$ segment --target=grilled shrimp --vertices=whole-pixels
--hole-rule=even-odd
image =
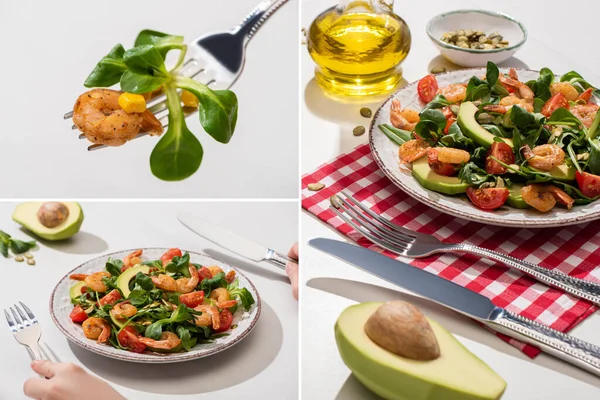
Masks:
[[[140,131],[148,132],[152,135],[160,135],[163,131],[162,125],[148,109],[142,113],[134,113],[128,114],[119,106],[118,101],[121,92],[108,89],[93,89],[80,95],[74,106],[73,113],[73,122],[78,129],[85,134],[87,139],[94,143],[102,144],[110,146],[119,146],[136,137]]]
[[[162,333],[159,340],[155,340],[150,338],[144,337],[140,337],[139,340],[142,343],[147,346],[155,349],[168,350],[172,350],[181,344],[181,340],[176,334],[172,332],[167,331]]]
[[[223,302],[230,300],[230,295],[227,289],[225,288],[218,288],[216,289],[215,289],[210,293],[209,298],[215,300],[220,303]]]
[[[440,94],[444,96],[448,101],[455,103],[459,103],[465,100],[466,96],[467,88],[467,84],[452,84],[438,89],[436,94]]]
[[[405,130],[412,131],[420,120],[419,114],[416,110],[406,109],[402,110],[400,100],[394,99],[391,104],[390,115],[390,121],[396,128]]]
[[[532,89],[524,83],[521,82],[517,79],[511,77],[507,77],[501,74],[498,78],[501,84],[505,87],[511,88],[516,92],[511,95],[524,100],[528,102],[533,104],[534,99],[535,95]],[[514,75],[516,77],[516,70]]]
[[[107,277],[107,278],[111,276],[108,272],[103,271],[101,272],[97,272],[90,275],[82,274],[74,274],[69,277],[75,280],[84,281],[85,285],[92,291],[101,293],[105,293],[109,288],[103,283],[102,278]]]
[[[129,268],[141,263],[142,261],[140,257],[142,255],[143,251],[142,249],[139,249],[135,251],[126,256],[123,260],[124,264],[124,268],[125,267]]]
[[[212,306],[206,305],[200,305],[196,307],[195,306],[194,310],[202,312],[202,314],[198,316],[194,316],[195,321],[196,325],[201,326],[212,326],[216,330],[220,328],[220,315],[218,309]]]
[[[122,302],[114,305],[114,307],[110,310],[110,314],[114,317],[119,320],[125,320],[135,315],[138,311],[136,307],[132,305],[128,302]]]
[[[177,284],[174,278],[165,274],[161,274],[157,276],[152,276],[151,279],[155,287],[162,290],[170,292],[177,292]]]
[[[569,101],[575,101],[579,97],[579,93],[573,85],[568,82],[555,82],[550,85],[550,91],[552,95],[559,93],[563,94],[565,98]]]
[[[89,339],[95,340],[99,343],[106,343],[110,337],[111,333],[111,327],[109,323],[105,320],[101,318],[94,317],[90,317],[83,322],[82,325],[84,335]]]
[[[591,126],[596,116],[599,106],[596,104],[585,104],[583,105],[579,105],[575,106],[570,109],[571,113],[575,116],[588,128]]]
[[[194,265],[190,263],[189,266],[189,271],[192,278],[180,278],[175,281],[176,284],[177,292],[185,294],[191,292],[195,289],[199,282],[199,276],[198,271]]]
[[[543,171],[549,171],[556,166],[562,164],[565,158],[565,153],[558,145],[552,144],[547,144],[543,145],[537,146],[532,149],[527,145],[522,147],[521,151],[528,164],[533,167]]]
[[[216,266],[211,266],[207,268],[210,270],[210,271],[213,277],[220,273],[224,273],[224,272],[220,267]]]
[[[465,163],[469,161],[470,155],[467,151],[459,149],[443,147],[436,147],[438,161],[445,163],[458,164]]]
[[[232,283],[234,280],[236,276],[236,274],[235,270],[232,270],[227,273],[225,278],[228,283]]]
[[[410,163],[426,155],[429,148],[429,144],[422,140],[413,140],[415,139],[404,142],[399,148],[399,156],[401,163]]]
[[[573,206],[574,200],[565,192],[555,186],[542,184],[531,184],[523,187],[521,190],[521,195],[524,201],[529,205],[541,212],[549,212],[556,204],[557,200],[569,209]]]

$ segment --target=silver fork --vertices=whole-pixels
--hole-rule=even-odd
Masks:
[[[228,89],[235,83],[244,68],[246,46],[264,22],[289,0],[279,0],[277,1],[263,1],[251,11],[241,23],[230,31],[210,34],[199,37],[188,44],[187,60],[178,72],[182,76],[193,78],[215,90]],[[147,108],[154,113],[165,129],[168,125],[168,113],[165,95],[160,95],[148,102]],[[107,147],[101,144],[93,144],[88,147],[88,152]],[[192,110],[184,110],[185,118],[196,113],[197,109]],[[71,119],[74,113],[70,111],[64,114],[64,119]],[[134,139],[149,135],[141,132]],[[85,134],[80,134],[78,139],[86,139]],[[73,124],[72,129],[78,129]]]
[[[42,352],[39,343],[41,335],[41,328],[37,320],[31,310],[26,305],[19,301],[19,304],[4,310],[4,313],[9,326],[17,342],[27,347],[33,356],[34,360],[43,360]]]
[[[394,253],[411,258],[417,258],[426,257],[438,253],[470,253],[500,262],[510,267],[528,275],[543,283],[562,290],[572,295],[600,305],[600,284],[572,277],[566,274],[541,267],[495,251],[468,244],[446,244],[431,235],[412,231],[392,223],[374,212],[351,196],[342,191],[340,195],[332,195],[330,209],[362,235],[381,247]]]

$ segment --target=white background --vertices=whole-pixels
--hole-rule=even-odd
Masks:
[[[39,242],[39,249],[33,252],[38,265],[33,266],[0,257],[3,287],[0,291],[0,309],[22,301],[30,307],[42,325],[42,339],[62,361],[77,363],[110,382],[128,399],[171,399],[175,397],[183,399],[203,398],[237,400],[243,398],[296,399],[298,390],[298,306],[291,294],[291,287],[284,272],[270,264],[250,262],[195,235],[176,220],[176,214],[181,211],[193,213],[211,222],[285,254],[298,236],[298,203],[190,203],[186,202],[168,203],[82,203],[85,217],[81,232],[66,242]],[[68,272],[82,263],[105,253],[140,247],[176,247],[202,252],[240,269],[255,285],[263,301],[263,311],[259,321],[249,336],[227,351],[204,359],[177,364],[161,365],[134,364],[105,358],[70,344],[53,323],[49,314],[49,299],[54,286]],[[30,360],[25,348],[17,343],[5,323],[0,321],[0,400],[26,399],[21,390],[24,380],[35,375],[29,368]],[[11,218],[15,203],[0,203],[0,228],[19,239],[29,238]]]
[[[367,400],[376,398],[354,379],[338,354],[333,329],[336,319],[345,308],[357,302],[402,299],[414,302],[427,314],[453,332],[463,344],[497,371],[509,383],[503,400],[544,400],[569,398],[584,400],[600,398],[600,379],[542,354],[532,361],[518,351],[467,319],[420,300],[403,296],[398,288],[304,245],[308,240],[315,237],[341,238],[338,234],[305,212],[302,218],[303,268],[302,279],[309,286],[303,286],[302,319],[302,395],[307,399]],[[413,42],[411,52],[403,64],[404,77],[409,83],[427,74],[432,66],[442,65],[450,67],[439,55],[424,31],[426,22],[436,14],[455,9],[480,8],[508,13],[523,22],[529,31],[529,40],[507,65],[537,69],[546,66],[558,74],[574,69],[598,86],[600,79],[594,72],[600,70],[600,59],[587,38],[592,37],[600,6],[597,1],[589,0],[572,3],[554,0],[545,2],[512,0],[454,1],[431,0],[427,1],[396,1],[395,11],[405,19],[411,29]],[[367,134],[357,138],[352,135],[352,129],[358,125],[368,126],[368,120],[359,115],[359,109],[367,104],[375,111],[380,103],[346,105],[335,103],[324,97],[312,79],[315,66],[305,49],[302,56],[302,123],[303,173],[311,172],[323,163],[368,141]],[[576,336],[600,346],[600,317],[597,313],[571,332]],[[308,28],[312,20],[332,2],[302,0],[302,26]]]
[[[46,1],[0,1],[0,35],[4,38],[2,47],[0,113],[3,122],[0,132],[0,169],[3,173],[0,197],[147,198],[208,197],[212,198],[297,197],[298,159],[298,1],[292,0],[273,15],[248,44],[245,70],[233,88],[239,99],[239,115],[234,137],[228,145],[219,144],[203,131],[196,115],[188,119],[188,126],[198,137],[204,148],[204,159],[198,172],[186,181],[174,183],[160,181],[150,172],[149,157],[159,138],[146,137],[120,147],[87,152],[89,141],[77,139],[79,132],[71,130],[71,120],[63,121],[63,114],[72,108],[78,96],[86,90],[83,83],[98,61],[118,42],[130,48],[140,30],[151,29],[184,36],[187,42],[207,33],[229,30],[235,26],[258,4],[259,0],[232,0],[224,1],[180,0],[167,2],[158,0],[109,0],[98,3],[74,0]]]

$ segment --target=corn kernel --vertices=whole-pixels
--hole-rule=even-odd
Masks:
[[[138,94],[126,93],[122,93],[118,99],[118,103],[125,112],[129,114],[132,113],[143,113],[146,109],[146,102],[143,95]]]
[[[181,100],[185,107],[190,107],[197,108],[199,104],[197,97],[192,93],[186,90],[182,90],[181,95]]]

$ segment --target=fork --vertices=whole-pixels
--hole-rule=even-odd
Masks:
[[[245,61],[245,50],[248,43],[267,19],[289,0],[279,0],[277,1],[263,1],[250,12],[241,23],[230,31],[210,34],[199,37],[188,44],[188,58],[178,72],[182,76],[193,78],[215,90],[228,89],[235,83],[243,69]],[[165,95],[160,95],[148,102],[147,108],[156,116],[165,129],[168,125],[168,115]],[[88,147],[88,152],[107,147],[101,144],[93,144]],[[184,110],[185,117],[195,114],[198,110]],[[71,119],[74,113],[70,111],[64,114],[64,119]],[[134,139],[149,135],[143,132],[137,135]],[[83,133],[79,135],[79,139],[86,139]],[[72,125],[73,130],[77,129],[76,125]]]
[[[341,195],[332,195],[330,209],[359,233],[377,245],[396,254],[411,258],[420,258],[439,253],[470,253],[503,263],[509,267],[520,271],[547,285],[560,289],[572,295],[600,305],[600,284],[572,277],[563,273],[547,269],[525,261],[491,250],[464,243],[458,244],[445,244],[432,235],[416,232],[392,223],[374,212],[342,190]]]
[[[17,342],[27,347],[33,356],[34,360],[43,360],[42,352],[39,343],[41,335],[41,328],[36,318],[30,309],[23,303],[19,302],[20,306],[15,304],[14,306],[4,310],[4,313],[9,326]]]

